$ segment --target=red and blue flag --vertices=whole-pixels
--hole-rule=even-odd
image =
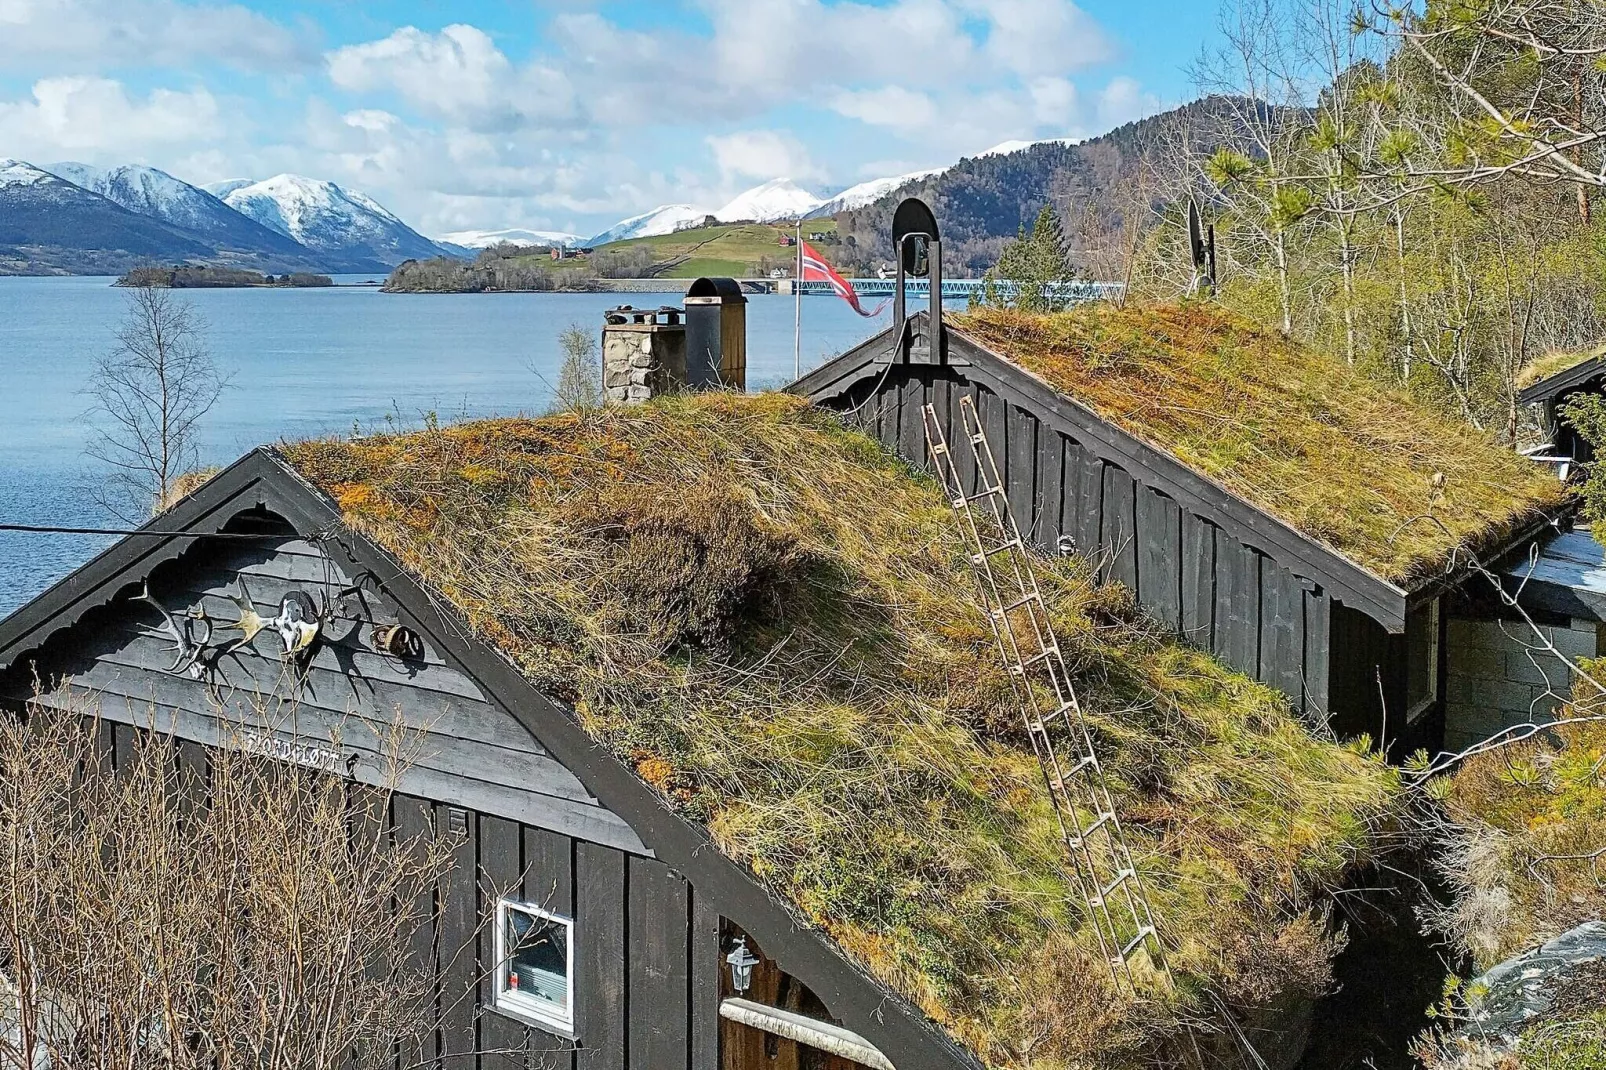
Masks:
[[[801,282],[828,282],[836,294],[844,300],[861,316],[872,317],[879,315],[885,308],[890,299],[884,300],[871,311],[867,311],[862,307],[860,298],[853,286],[844,278],[808,243],[804,242],[801,247]]]

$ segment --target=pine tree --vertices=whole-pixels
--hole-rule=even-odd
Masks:
[[[1059,216],[1051,204],[1044,204],[1029,234],[1022,225],[1015,240],[1009,243],[1001,253],[997,266],[987,273],[983,297],[984,302],[1036,313],[1058,311],[1070,301],[1064,285],[1074,280],[1075,274],[1071,266]]]

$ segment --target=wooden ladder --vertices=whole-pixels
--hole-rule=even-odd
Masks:
[[[968,492],[933,405],[923,408],[926,439],[940,480],[969,543],[969,555],[995,639],[1003,658],[1054,809],[1085,907],[1116,983],[1134,986],[1132,963],[1144,949],[1158,972],[1170,976],[1146,892],[1129,850],[1093,740],[1075,692],[1024,542],[1009,505],[1008,495],[970,395],[964,395],[959,406],[979,489]],[[1046,679],[1053,696],[1053,709],[1046,710],[1032,677]]]

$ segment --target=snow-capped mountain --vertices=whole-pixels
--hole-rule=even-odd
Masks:
[[[822,204],[821,199],[798,186],[789,179],[782,178],[772,180],[745,191],[714,213],[721,222],[748,221],[769,222],[806,216]]]
[[[236,190],[253,184],[254,180],[248,179],[233,179],[204,184],[201,188],[221,200],[225,198],[230,193]]]
[[[0,189],[44,185],[48,187],[53,176],[49,173],[20,160],[8,158],[0,158]]]
[[[143,166],[123,166],[105,170],[81,163],[68,162],[51,165],[51,173],[104,197],[137,214],[155,218],[191,231],[222,248],[262,254],[267,257],[291,258],[304,265],[310,263],[310,252],[292,238],[267,228],[229,207],[214,195],[182,181],[159,169]]]
[[[142,261],[157,260],[168,262],[206,257],[214,251],[198,235],[160,220],[136,214],[109,199],[23,161],[0,158],[0,272],[53,273],[120,273]]]
[[[290,174],[284,174],[229,190],[222,200],[231,208],[323,255],[347,260],[368,260],[391,266],[412,258],[427,258],[443,255],[448,251],[416,232],[376,201],[357,191],[346,189],[334,183]]]
[[[701,224],[709,213],[703,209],[683,204],[661,206],[642,214],[630,217],[589,238],[584,244],[593,247],[627,239],[663,235]]]
[[[484,249],[505,243],[523,246],[531,245],[573,247],[583,243],[584,236],[562,232],[541,231],[517,228],[490,231],[480,230],[466,230],[440,235],[436,241],[471,249]]]
[[[1058,144],[1070,146],[1078,144],[1080,139],[1074,138],[1051,138],[1035,140],[1008,140],[976,154],[971,158],[981,158],[995,156],[1010,155],[1044,144]]]
[[[844,190],[827,200],[809,214],[810,219],[833,216],[837,213],[862,207],[917,181],[940,174],[947,169],[937,168],[863,182]]]

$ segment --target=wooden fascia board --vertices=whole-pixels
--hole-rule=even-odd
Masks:
[[[1562,392],[1585,385],[1592,379],[1606,373],[1606,356],[1597,356],[1583,360],[1578,364],[1555,373],[1530,385],[1518,394],[1517,401],[1524,404],[1550,401]]]
[[[760,943],[765,955],[812,988],[848,1027],[870,1041],[901,1069],[980,1070],[980,1063],[910,1004],[853,964],[817,929],[802,925],[790,908],[719,851],[703,829],[674,814],[641,779],[580,727],[575,713],[537,690],[514,664],[474,636],[460,614],[441,598],[426,591],[386,549],[344,526],[334,541],[345,548],[354,566],[376,578],[384,593],[455,666],[480,684],[490,699],[511,714],[606,807],[625,821],[657,858],[680,873]],[[322,530],[340,523],[339,510],[323,493],[274,456],[274,469],[262,482],[274,491],[269,508],[290,520],[299,530]]]
[[[233,517],[261,503],[241,504],[241,499],[250,496],[262,472],[263,457],[254,450],[209,480],[192,495],[135,530],[194,531],[195,536],[125,536],[0,621],[0,670],[9,666],[19,654],[42,644],[51,634],[75,623],[85,612],[109,602],[123,586],[147,576],[158,565],[177,557],[207,534],[221,530]]]
[[[889,327],[802,376],[787,386],[786,391],[804,396],[815,402],[842,395],[857,382],[870,375],[880,373],[884,364],[893,357],[892,342],[895,329]]]

